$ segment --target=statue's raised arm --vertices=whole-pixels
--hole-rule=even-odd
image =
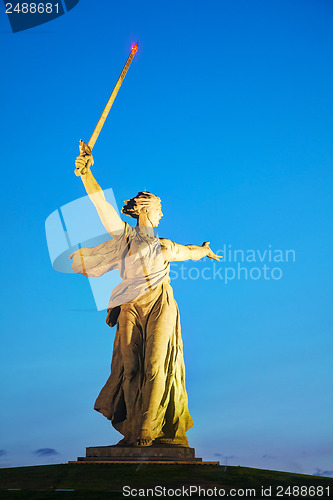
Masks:
[[[90,148],[82,141],[80,141],[80,154],[76,159],[75,164],[76,166],[75,175],[80,176],[87,193],[90,199],[94,205],[97,211],[101,221],[107,232],[112,236],[121,234],[124,230],[125,224],[118,215],[116,211],[111,204],[106,201],[102,188],[99,185],[91,172],[90,168],[94,163]]]

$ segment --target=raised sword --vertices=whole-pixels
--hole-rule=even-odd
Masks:
[[[138,49],[138,42],[132,48],[129,56],[114,87],[110,96],[103,111],[91,136],[87,144],[84,141],[80,140],[80,151],[87,154],[91,154],[93,148],[104,124],[106,119],[115,99],[124,79],[132,61]],[[90,165],[89,164],[81,170],[76,168],[74,173],[78,176],[86,173]]]

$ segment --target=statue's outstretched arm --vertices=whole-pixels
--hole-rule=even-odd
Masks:
[[[211,259],[219,261],[223,257],[214,253],[209,246],[210,242],[204,242],[202,246],[190,245],[184,245],[178,244],[166,239],[161,239],[161,243],[162,253],[165,260],[170,262],[174,261],[197,260],[207,256]]]
[[[80,176],[89,197],[98,212],[100,219],[107,232],[112,236],[124,232],[125,224],[118,215],[116,211],[111,204],[106,201],[102,188],[99,185],[91,172],[90,168],[93,164],[93,159],[91,154],[86,154],[80,147],[81,152],[80,156],[77,157],[75,162],[76,170]]]

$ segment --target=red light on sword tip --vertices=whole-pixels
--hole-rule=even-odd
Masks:
[[[131,47],[131,51],[132,51],[136,52],[138,49],[138,43],[137,43]]]

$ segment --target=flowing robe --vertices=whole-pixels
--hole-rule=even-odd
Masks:
[[[123,233],[96,247],[80,249],[72,254],[74,271],[89,276],[99,276],[112,269],[118,269],[122,282],[114,288],[109,301],[107,323],[111,326],[117,325],[111,365],[111,374],[96,400],[94,408],[110,420],[112,424],[125,438],[128,443],[134,443],[142,431],[151,437],[157,443],[164,443],[188,446],[186,431],[194,425],[188,410],[188,401],[185,385],[185,370],[178,308],[170,285],[169,272],[169,262],[165,262],[162,253],[162,247],[166,246],[171,249],[177,245],[169,240],[158,238],[154,235],[150,236],[138,226],[134,228],[125,223],[125,229]]]

